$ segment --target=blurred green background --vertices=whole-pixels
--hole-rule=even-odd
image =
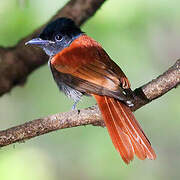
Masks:
[[[93,180],[126,179],[153,180],[180,179],[180,102],[180,96],[179,89],[174,89],[167,94],[134,113],[150,140],[157,154],[157,159],[154,161],[147,160],[141,161],[136,158],[129,166],[125,165],[119,155],[115,150],[112,144],[105,128],[92,127],[92,126],[73,128],[54,132],[35,138],[23,143],[8,146],[0,149],[0,180],[78,180],[82,179]],[[89,35],[101,43],[105,49],[116,63],[120,65],[129,78],[133,89],[140,86],[156,77],[174,63],[180,56],[180,1],[176,0],[109,0],[100,9],[95,16],[88,21],[82,28]],[[0,98],[0,129],[5,129],[40,117],[59,112],[69,111],[72,106],[72,101],[68,99],[58,91],[47,64],[32,73],[29,77],[27,83],[22,87],[16,87],[9,93]],[[57,10],[65,4],[67,0],[0,0],[0,46],[13,46],[23,37],[29,34],[38,27],[48,21],[51,16],[55,14]],[[96,102],[91,98],[83,98],[78,107],[79,108],[88,107]]]

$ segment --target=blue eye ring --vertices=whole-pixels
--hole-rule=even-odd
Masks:
[[[58,33],[55,37],[55,40],[58,41],[62,41],[63,37],[59,34]]]

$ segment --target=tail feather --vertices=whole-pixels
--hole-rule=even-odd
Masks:
[[[117,100],[117,102],[119,106],[115,107],[116,103],[114,99],[110,99],[112,102],[113,100],[113,109],[114,107],[116,109],[117,115],[118,113],[120,117],[121,116],[124,127],[126,128],[126,132],[131,140],[134,151],[134,152],[137,156],[139,159],[144,160],[146,158],[145,151],[144,147],[137,141],[137,138],[133,132],[134,132],[134,128],[132,126],[132,128],[127,124],[128,122],[126,124],[126,120],[129,120],[124,112],[122,108],[123,104],[125,106],[123,103],[119,103]],[[119,124],[119,121],[117,121],[117,124]],[[131,111],[130,113],[132,113]],[[120,111],[121,110],[123,111]]]
[[[101,100],[103,110],[107,113],[104,113],[104,119],[109,119],[110,121],[108,123],[108,130],[111,137],[113,143],[115,147],[120,154],[123,160],[127,163],[129,163],[130,162],[128,161],[133,159],[133,152],[131,150],[131,143],[128,137],[123,131],[122,129],[117,126],[116,125],[115,123],[116,119],[114,117],[114,112],[112,111],[110,106],[111,106],[110,102],[107,101],[106,97],[102,99]]]
[[[123,110],[121,111],[122,113],[125,117],[125,119],[124,117],[127,127],[131,128],[130,133],[135,136],[136,137],[134,137],[137,142],[143,146],[145,151],[146,151],[146,155],[148,159],[155,159],[156,155],[154,151],[151,146],[150,142],[146,136],[143,131],[129,107],[128,107],[124,104],[119,102],[118,100],[117,102],[119,106],[119,109]]]
[[[146,158],[151,159],[155,159],[156,157],[154,150],[153,150],[149,141],[145,135],[143,131],[129,107],[117,100],[113,98],[105,96],[93,95],[95,98],[97,102],[101,112],[107,128],[113,143],[115,147],[120,154],[122,158],[127,164],[132,160],[133,160],[135,153],[138,158],[143,160]]]

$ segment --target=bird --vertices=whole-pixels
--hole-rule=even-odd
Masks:
[[[147,158],[152,160],[156,159],[156,154],[152,147],[150,142],[135,117],[130,108],[135,105],[133,103],[134,95],[132,89],[131,91],[130,83],[128,79],[121,69],[110,57],[99,43],[89,36],[78,27],[72,19],[65,17],[60,17],[47,25],[42,31],[39,36],[28,41],[25,45],[33,45],[43,49],[49,57],[48,63],[50,67],[53,77],[60,91],[64,92],[67,97],[72,98],[74,102],[73,109],[76,109],[76,105],[83,95],[92,96],[95,98],[101,113],[111,139],[114,146],[121,156],[124,162],[128,164],[133,160],[135,155],[140,159],[143,160]]]

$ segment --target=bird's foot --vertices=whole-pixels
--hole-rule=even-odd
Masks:
[[[77,106],[76,108],[78,101],[75,101],[72,107],[72,110],[77,110]]]

